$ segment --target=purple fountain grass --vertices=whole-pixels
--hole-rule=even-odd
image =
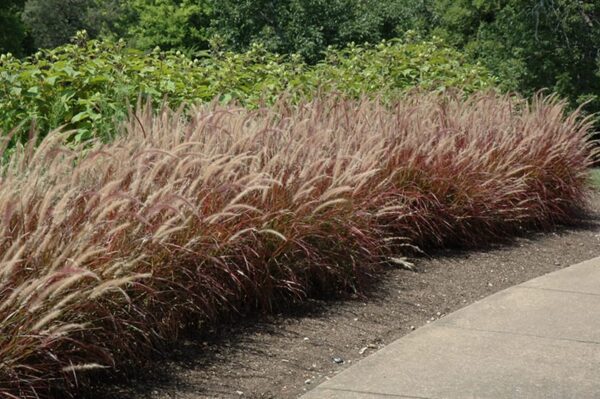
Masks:
[[[71,149],[64,145],[65,133],[53,132],[37,148],[20,149],[0,171],[0,396],[30,398],[46,396],[49,388],[74,392],[77,382],[91,371],[149,357],[160,343],[174,339],[186,324],[213,319],[231,311],[272,308],[274,301],[301,300],[313,293],[361,289],[364,279],[387,262],[402,262],[406,247],[480,243],[504,237],[524,227],[541,227],[568,221],[575,212],[585,207],[591,151],[588,139],[590,123],[576,112],[566,116],[564,103],[553,97],[537,97],[530,101],[489,93],[465,99],[446,96],[414,94],[390,106],[373,100],[349,101],[332,97],[292,106],[283,99],[272,108],[251,111],[231,106],[205,105],[186,116],[164,108],[157,116],[150,107],[139,109],[126,127],[127,134],[111,143]]]

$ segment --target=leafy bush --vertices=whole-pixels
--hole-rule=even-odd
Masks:
[[[313,64],[323,59],[328,46],[342,48],[352,43],[376,43],[405,35],[409,31],[416,31],[424,37],[440,36],[453,48],[464,53],[471,62],[480,62],[498,78],[503,90],[517,91],[526,97],[544,88],[568,98],[573,108],[587,101],[586,111],[600,112],[600,67],[598,57],[600,53],[600,2],[593,0],[510,0],[494,1],[472,0],[105,0],[3,0],[0,6],[0,52],[10,51],[19,56],[32,53],[31,39],[44,48],[66,43],[76,30],[86,28],[93,37],[124,38],[132,47],[148,51],[156,45],[190,54],[209,48],[209,42],[228,51],[247,51],[257,42],[269,51],[287,55],[298,54],[308,63]]]
[[[270,53],[258,46],[245,53],[219,52],[207,53],[201,58],[192,60],[180,53],[155,51],[148,53],[126,47],[124,42],[88,41],[81,32],[76,43],[39,53],[23,61],[3,54],[0,59],[0,130],[8,131],[19,124],[23,124],[20,134],[24,137],[29,124],[35,119],[39,131],[45,132],[63,125],[76,130],[75,141],[85,141],[93,136],[109,139],[115,135],[115,123],[125,118],[128,103],[135,103],[140,95],[158,100],[166,98],[170,105],[176,107],[183,103],[207,102],[220,95],[221,101],[236,100],[245,105],[256,106],[264,100],[271,102],[282,92],[288,90],[294,97],[313,96],[320,87],[340,91],[342,95],[358,96],[366,92],[390,97],[411,88],[440,89],[456,87],[469,92],[492,85],[494,81],[484,68],[466,63],[461,55],[437,42],[407,43],[397,41],[382,43],[373,47],[353,47],[340,51],[330,50],[326,61],[310,67],[297,56],[282,56]]]
[[[341,50],[329,49],[324,60],[306,74],[313,88],[319,87],[325,92],[336,90],[355,98],[365,93],[380,93],[385,97],[393,97],[408,88],[418,88],[427,91],[444,91],[449,88],[459,89],[469,93],[492,86],[495,81],[484,68],[476,64],[470,64],[453,49],[443,46],[441,42],[436,40],[425,42],[413,42],[398,46],[396,41],[387,42],[371,47],[363,47],[351,45]]]
[[[49,386],[71,390],[96,368],[110,368],[151,355],[156,344],[173,339],[184,326],[231,311],[270,306],[282,299],[302,300],[309,293],[361,288],[362,278],[386,262],[399,263],[407,245],[426,246],[477,242],[505,236],[523,227],[538,227],[566,221],[584,204],[588,185],[589,150],[586,138],[590,124],[574,114],[565,117],[565,103],[536,97],[532,102],[490,94],[469,98],[415,94],[389,106],[373,100],[341,100],[336,96],[294,106],[282,100],[272,108],[253,110],[210,104],[194,110],[187,119],[166,109],[156,116],[150,106],[130,119],[126,135],[105,146],[96,142],[86,151],[65,148],[62,133],[49,134],[40,145],[19,149],[0,170],[0,381],[0,396],[28,398],[45,397]]]

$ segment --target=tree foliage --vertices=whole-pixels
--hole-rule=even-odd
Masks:
[[[22,15],[23,21],[33,36],[36,46],[42,48],[52,48],[66,43],[75,35],[78,30],[86,29],[92,35],[97,34],[96,26],[92,25],[88,17],[90,10],[95,3],[94,0],[26,0],[24,6],[24,10]]]
[[[0,5],[0,53],[4,53],[9,52],[18,56],[23,56],[25,51],[27,36],[26,31],[20,15],[24,4],[24,0],[4,0]]]
[[[281,1],[263,0],[221,0],[216,8],[212,26],[220,39],[224,40],[225,44],[236,50],[244,49],[254,42],[262,43],[269,50],[282,53],[298,53],[308,60],[315,61],[322,57],[322,53],[327,46],[355,42],[376,41],[380,39],[376,21],[368,11],[365,3],[357,0],[285,0]]]
[[[211,30],[216,40],[228,47],[239,51],[248,48],[253,42],[259,42],[272,51],[282,53],[298,53],[311,62],[324,58],[326,48],[330,46],[343,47],[351,43],[376,43],[382,40],[402,37],[409,29],[424,34],[428,32],[432,8],[429,0],[283,0],[279,1],[267,0],[211,0],[214,4],[214,12],[211,19]]]
[[[104,27],[103,36],[115,39],[123,38],[133,47],[144,50],[158,46],[162,49],[176,49],[187,52],[207,49],[208,45],[211,4],[206,0],[134,0],[123,2],[116,0],[99,0],[94,10],[96,17]]]
[[[508,0],[494,1],[472,0],[436,0],[435,7],[438,25],[433,31],[458,48],[464,48],[472,58],[480,60],[497,75],[505,88],[529,94],[538,89],[547,88],[569,98],[574,106],[591,99],[590,110],[600,110],[600,78],[598,74],[598,57],[600,50],[600,2],[592,0]]]

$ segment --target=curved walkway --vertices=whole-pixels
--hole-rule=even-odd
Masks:
[[[500,292],[419,329],[387,346],[304,395],[301,399],[358,399],[409,398],[428,399],[451,398],[600,398],[600,257],[535,279]]]

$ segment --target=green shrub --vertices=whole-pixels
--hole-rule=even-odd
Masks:
[[[157,100],[166,99],[170,106],[176,107],[184,103],[207,102],[218,96],[223,103],[235,100],[244,105],[257,106],[263,101],[272,102],[280,93],[287,91],[295,98],[314,96],[321,88],[338,91],[343,95],[355,97],[365,94],[373,94],[390,97],[412,88],[439,90],[454,87],[470,92],[496,84],[490,74],[480,66],[468,64],[460,54],[437,41],[415,43],[397,41],[385,42],[369,47],[351,46],[341,51],[329,50],[325,61],[310,67],[298,56],[283,56],[271,53],[257,44],[246,53],[220,52],[205,52],[200,58],[192,60],[179,52],[163,52],[158,49],[148,53],[129,48],[122,42],[87,40],[85,33],[79,33],[74,43],[51,50],[42,51],[23,61],[6,54],[0,57],[0,130],[7,132],[21,124],[17,136],[25,142],[29,125],[35,120],[39,131],[46,132],[60,126],[75,130],[71,140],[81,142],[95,136],[107,140],[115,136],[115,124],[127,117],[128,103],[135,103],[140,96]]]
[[[362,47],[351,45],[342,50],[329,50],[324,61],[308,72],[312,87],[319,86],[326,90],[338,90],[353,97],[357,97],[364,93],[380,93],[385,96],[393,96],[409,88],[415,87],[429,91],[444,91],[449,88],[459,88],[467,92],[473,92],[490,86],[494,81],[484,67],[467,63],[460,53],[449,47],[443,46],[441,41],[431,41],[400,44],[396,41],[384,42],[372,47]]]

